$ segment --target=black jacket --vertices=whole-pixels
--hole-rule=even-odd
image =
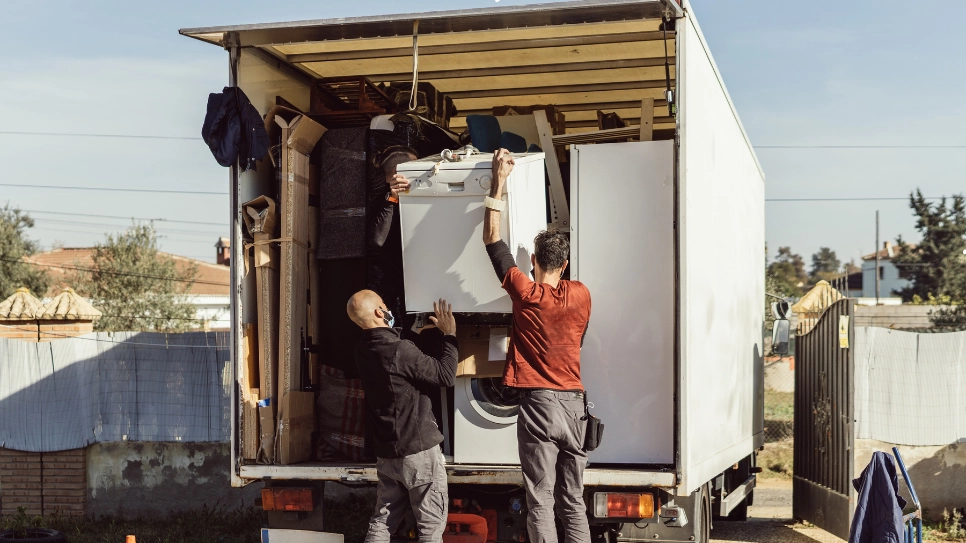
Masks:
[[[372,429],[375,455],[379,458],[399,458],[427,450],[439,444],[444,439],[434,419],[431,399],[422,389],[424,384],[439,387],[453,387],[458,359],[457,340],[452,336],[443,336],[441,356],[437,359],[425,354],[412,341],[401,339],[399,330],[385,328],[364,330],[362,341],[356,346],[355,357],[366,398],[367,419]]]
[[[849,543],[899,543],[904,540],[903,534],[902,510],[907,501],[898,493],[898,479],[892,456],[882,452],[875,452],[869,464],[858,478],[852,482],[857,494],[856,507],[850,530]]]
[[[225,87],[222,93],[213,93],[209,94],[206,116],[202,128],[202,136],[220,166],[230,167],[238,158],[241,172],[256,168],[256,161],[263,159],[268,151],[269,141],[261,116],[244,93],[237,87]]]

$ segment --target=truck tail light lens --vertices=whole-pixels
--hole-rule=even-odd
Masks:
[[[596,518],[634,518],[641,519],[654,517],[654,496],[650,494],[612,493],[603,493],[599,492],[594,494],[594,514]]]
[[[262,508],[266,511],[276,511],[309,512],[314,510],[314,505],[313,492],[311,488],[263,488],[261,492],[262,502]]]

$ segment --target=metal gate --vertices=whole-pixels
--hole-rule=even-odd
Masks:
[[[854,461],[854,370],[853,353],[855,300],[843,299],[830,304],[817,320],[800,323],[796,344],[794,411],[794,459],[793,512],[795,517],[809,522],[844,539],[848,538],[854,498],[852,484]]]

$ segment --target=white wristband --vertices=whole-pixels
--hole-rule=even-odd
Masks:
[[[487,208],[499,211],[505,210],[506,204],[503,200],[499,199],[495,199],[491,197],[487,196],[484,201],[484,206]]]

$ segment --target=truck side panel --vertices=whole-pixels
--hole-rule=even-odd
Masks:
[[[677,21],[678,52],[680,153],[679,174],[680,264],[679,305],[680,344],[679,397],[679,466],[681,478],[680,494],[688,494],[752,452],[760,426],[755,423],[756,370],[763,362],[762,327],[764,300],[764,177],[692,12],[688,7],[686,17]]]
[[[241,216],[241,204],[263,194],[276,199],[273,178],[273,169],[261,166],[257,171],[250,171],[239,174],[232,187],[232,250],[231,267],[233,282],[232,316],[233,344],[232,357],[233,379],[236,384],[233,388],[232,399],[237,415],[232,417],[232,456],[233,460],[232,479],[233,486],[242,486],[252,481],[239,478],[240,468],[240,429],[244,427],[241,418],[243,411],[240,406],[239,389],[245,367],[244,346],[242,342],[243,323],[255,323],[257,319],[257,307],[254,269],[246,276],[244,267],[243,234],[244,223]],[[237,69],[237,83],[261,115],[266,115],[276,102],[276,96],[280,96],[297,107],[307,110],[309,106],[309,89],[307,82],[296,77],[264,53],[245,48],[240,50]]]

